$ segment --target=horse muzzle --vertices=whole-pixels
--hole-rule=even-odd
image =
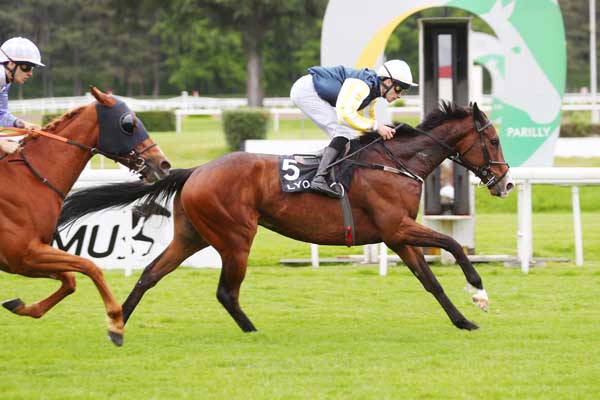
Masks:
[[[506,198],[510,192],[511,192],[515,185],[513,180],[508,170],[502,179],[492,186],[489,187],[491,194],[502,198]]]
[[[168,176],[172,165],[159,148],[155,148],[153,152],[145,157],[139,156],[136,161],[134,170],[141,175],[141,179],[146,183],[151,184],[160,180]]]

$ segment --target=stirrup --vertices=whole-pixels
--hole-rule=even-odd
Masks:
[[[342,198],[344,194],[344,190],[343,185],[336,182],[329,184],[325,181],[325,183],[320,185],[318,184],[314,184],[314,180],[310,186],[312,190],[322,193],[334,198]],[[334,187],[338,184],[341,188],[341,193],[335,190]]]

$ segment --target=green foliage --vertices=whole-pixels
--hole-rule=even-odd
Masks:
[[[265,139],[267,131],[267,123],[269,119],[269,114],[267,110],[258,108],[238,108],[240,109],[227,110],[222,113],[223,125],[223,129],[229,149],[233,151],[239,150],[244,140],[255,139]]]
[[[170,111],[144,111],[142,112],[136,112],[137,117],[140,118],[146,128],[150,132],[156,132],[175,131],[175,116],[174,112]]]
[[[41,125],[44,126],[56,118],[62,116],[62,113],[47,113],[46,115],[45,113],[42,117]]]

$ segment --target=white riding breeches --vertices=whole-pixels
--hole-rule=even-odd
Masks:
[[[293,85],[290,92],[290,97],[292,101],[297,107],[332,139],[341,136],[350,139],[356,138],[359,133],[355,130],[339,122],[337,116],[336,109],[327,102],[319,97],[314,87],[312,75],[307,74],[296,81]]]

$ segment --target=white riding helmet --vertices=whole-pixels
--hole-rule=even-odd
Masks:
[[[419,85],[413,82],[412,74],[409,65],[404,61],[395,59],[385,62],[377,71],[377,76],[385,78],[390,78],[393,80],[398,81],[405,84],[409,87],[415,87]]]
[[[41,61],[41,57],[39,49],[33,42],[26,38],[20,37],[14,37],[4,42],[0,48],[0,63],[11,61],[18,63],[29,63],[38,66],[45,66]]]

